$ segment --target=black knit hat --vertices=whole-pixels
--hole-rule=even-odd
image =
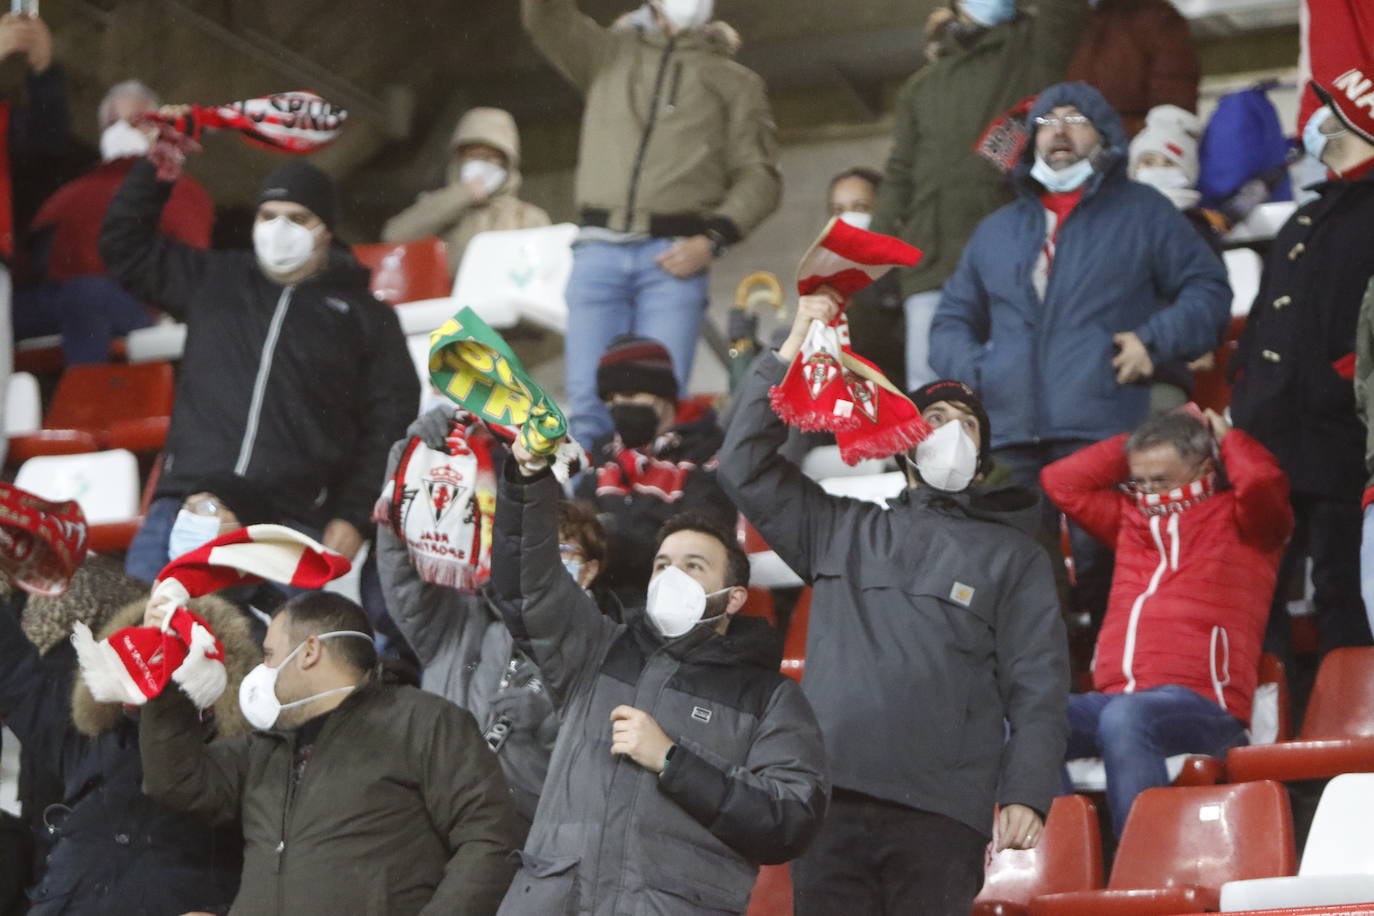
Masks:
[[[202,492],[214,495],[234,514],[243,526],[281,522],[273,501],[265,488],[229,471],[203,477],[187,490],[188,495]]]
[[[970,387],[960,381],[941,379],[927,384],[911,393],[910,398],[921,413],[936,402],[944,401],[963,407],[975,416],[979,425],[980,435],[978,472],[985,475],[992,470],[990,420],[979,398]]]
[[[288,161],[269,174],[262,184],[258,197],[258,204],[276,201],[284,201],[301,204],[321,219],[327,229],[333,231],[337,220],[338,208],[336,188],[332,179],[318,168],[300,159],[293,159]]]
[[[660,342],[628,333],[613,338],[598,364],[597,375],[598,397],[605,402],[614,393],[630,394],[645,392],[676,402],[678,395],[678,386],[670,353]]]

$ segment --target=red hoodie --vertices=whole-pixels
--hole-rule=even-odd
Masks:
[[[1093,670],[1094,689],[1104,693],[1130,692],[1166,685],[1183,685],[1219,704],[1241,721],[1249,721],[1263,638],[1282,553],[1293,527],[1287,479],[1270,452],[1241,430],[1231,430],[1220,444],[1221,461],[1231,486],[1175,514],[1146,516],[1118,486],[1129,476],[1124,434],[1084,449],[1045,468],[1040,479],[1047,494],[1074,522],[1116,550],[1116,563],[1107,613],[1098,639]]]

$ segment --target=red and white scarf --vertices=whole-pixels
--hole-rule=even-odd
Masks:
[[[1211,473],[1184,486],[1160,493],[1148,493],[1128,487],[1128,492],[1133,496],[1140,511],[1146,516],[1167,515],[1179,513],[1209,498],[1215,493],[1216,473]]]

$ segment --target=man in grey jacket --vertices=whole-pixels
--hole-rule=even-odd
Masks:
[[[779,672],[781,645],[775,630],[757,618],[736,616],[747,596],[748,561],[731,534],[698,517],[680,516],[665,525],[655,558],[647,608],[627,610],[623,624],[603,616],[560,563],[556,516],[560,487],[542,460],[531,459],[517,444],[500,481],[493,548],[492,591],[518,644],[535,660],[564,719],[521,865],[500,914],[744,913],[760,864],[782,863],[799,855],[817,831],[826,806],[829,788],[818,724],[799,687]]]
[[[1028,534],[1014,526],[1012,508],[1023,511],[1026,527],[1034,526],[1034,500],[1028,491],[983,491],[975,485],[987,465],[988,422],[974,393],[960,382],[937,382],[921,391],[922,416],[937,431],[915,451],[913,485],[886,506],[828,495],[777,452],[788,434],[769,404],[769,386],[780,382],[812,319],[833,320],[836,305],[826,295],[802,298],[792,332],[778,353],[761,356],[738,396],[739,404],[720,454],[720,482],[769,544],[813,589],[803,687],[821,722],[835,788],[830,813],[811,850],[792,867],[797,914],[966,914],[982,882],[984,855],[996,805],[1002,806],[998,826],[1002,848],[1033,848],[1058,785],[1059,756],[1065,748],[1068,669],[1065,635],[1047,554]]]

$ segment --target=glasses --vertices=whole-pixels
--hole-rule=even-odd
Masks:
[[[1179,481],[1162,478],[1147,479],[1141,478],[1130,478],[1122,485],[1122,489],[1129,493],[1155,494],[1168,492],[1172,490],[1184,487],[1198,479],[1206,461],[1199,463],[1191,468],[1186,477]]]
[[[205,496],[194,500],[189,500],[183,504],[185,509],[196,515],[218,517],[224,512],[224,504],[212,496]]]
[[[1059,117],[1049,116],[1041,116],[1034,119],[1036,125],[1042,127],[1049,127],[1057,129],[1062,126],[1071,127],[1085,126],[1091,123],[1090,119],[1082,114]]]

